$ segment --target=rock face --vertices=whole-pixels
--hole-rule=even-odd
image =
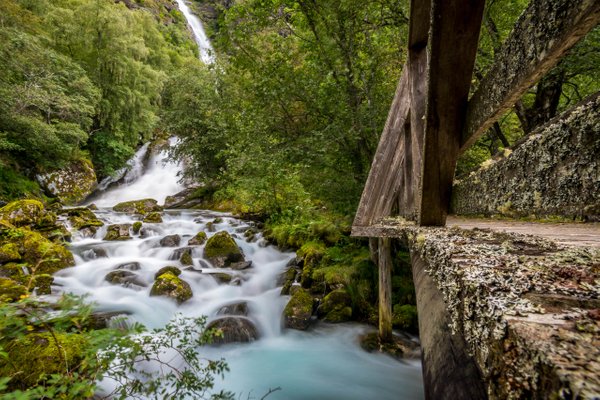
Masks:
[[[156,200],[152,199],[142,199],[140,200],[136,200],[119,203],[113,207],[113,211],[128,213],[144,215],[154,212],[162,211],[162,207],[158,205]]]
[[[171,298],[175,300],[180,304],[190,299],[193,295],[190,285],[171,272],[167,272],[157,277],[151,289],[150,296],[163,296]]]
[[[90,161],[82,159],[74,162],[66,168],[49,172],[44,174],[37,175],[36,178],[41,187],[51,196],[57,198],[63,203],[68,205],[75,204],[83,200],[92,193],[98,184],[95,172]]]
[[[313,308],[313,300],[309,292],[299,287],[294,293],[283,311],[283,319],[285,327],[300,330],[306,330],[309,326]]]
[[[331,292],[323,298],[321,305],[317,309],[317,315],[325,321],[335,323],[348,321],[352,318],[351,297],[344,289],[339,289]]]
[[[103,240],[112,241],[120,241],[132,239],[130,235],[129,230],[131,228],[131,224],[116,224],[114,225],[109,225],[107,232]]]
[[[208,324],[207,329],[219,329],[222,333],[222,337],[215,337],[213,340],[213,344],[220,345],[218,344],[237,343],[244,343],[257,340],[259,336],[256,328],[253,323],[249,319],[242,317],[235,317],[226,317],[215,320]]]
[[[56,221],[56,216],[52,216],[52,214],[45,211],[43,204],[37,200],[20,200],[9,203],[0,209],[0,219],[5,221],[16,227],[24,227],[22,226],[36,227],[47,224],[45,223],[52,224]]]
[[[219,268],[228,267],[235,263],[244,262],[244,256],[232,237],[225,231],[221,231],[209,238],[204,249],[204,257],[212,263],[215,268]]]
[[[596,96],[585,103],[565,113],[552,123],[538,128],[511,152],[506,150],[505,156],[488,162],[479,170],[466,177],[455,182],[452,194],[452,209],[454,213],[465,215],[504,215],[512,217],[534,216],[538,217],[558,217],[596,221],[600,221],[600,180],[598,176],[600,169],[600,134],[600,96]]]

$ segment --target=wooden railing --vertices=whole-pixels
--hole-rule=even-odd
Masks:
[[[486,75],[473,95],[468,100],[485,0],[412,0],[409,33],[409,56],[401,77],[371,168],[354,221],[353,232],[355,236],[378,237],[376,230],[370,229],[382,219],[390,216],[394,207],[398,207],[398,214],[423,226],[444,226],[449,208],[453,177],[458,156],[484,134],[488,128],[513,106],[517,100],[562,58],[565,52],[600,22],[600,0],[533,0],[520,17]]]

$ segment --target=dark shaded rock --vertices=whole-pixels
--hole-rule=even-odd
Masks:
[[[129,262],[131,263],[126,263],[118,265],[115,269],[120,270],[137,271],[141,269],[141,266],[139,262]]]
[[[297,277],[298,272],[295,268],[291,267],[285,271],[278,276],[277,281],[277,286],[282,286],[281,295],[290,295],[290,289],[293,284],[296,280],[296,275]]]
[[[379,336],[378,332],[371,332],[373,333],[366,334],[360,337],[360,344],[363,349],[368,352],[379,352],[390,355],[397,359],[411,358],[415,359],[421,357],[419,345],[414,341],[407,337],[397,335],[393,335],[391,342],[381,342]]]
[[[209,238],[204,249],[204,258],[210,261],[215,268],[229,267],[231,264],[245,261],[242,252],[233,239],[226,231],[221,231]]]
[[[214,218],[213,222],[212,220],[213,224],[218,224],[223,222],[223,218],[219,217],[215,218]]]
[[[104,248],[92,248],[87,250],[83,251],[81,255],[83,259],[87,261],[99,258],[106,258],[109,256]]]
[[[133,272],[126,270],[116,270],[112,271],[105,276],[105,280],[110,283],[116,285],[120,285],[124,287],[138,286],[139,287],[146,287],[147,285],[140,279],[138,275]]]
[[[317,316],[328,322],[338,323],[339,322],[345,322],[350,320],[352,315],[352,303],[350,295],[346,291],[345,289],[339,289],[331,292],[323,298],[323,300],[317,309]]]
[[[289,328],[301,330],[305,330],[309,327],[313,308],[313,298],[307,291],[299,287],[293,294],[290,300],[283,311],[283,320],[285,328]]]
[[[77,208],[67,209],[63,209],[60,213],[64,215],[65,213],[72,227],[80,231],[87,228],[88,231],[91,231],[95,234],[98,227],[104,226],[104,223],[100,220],[97,217],[92,211],[87,208],[83,207],[79,207]]]
[[[190,250],[183,252],[183,253],[179,261],[180,261],[181,264],[185,266],[193,266],[193,259],[191,254],[191,250]]]
[[[180,304],[190,299],[193,295],[190,285],[185,281],[181,279],[177,276],[170,272],[166,272],[156,278],[156,280],[153,285],[150,294],[152,296],[163,296],[171,298],[175,300]]]
[[[243,317],[225,317],[213,321],[208,324],[207,329],[216,329],[222,332],[222,337],[213,337],[213,344],[218,345],[232,343],[245,343],[253,341],[259,338],[258,332],[252,321]]]
[[[146,226],[142,226],[139,232],[140,238],[146,238],[154,236],[156,236],[160,233],[150,227]]]
[[[161,223],[163,222],[161,214],[158,212],[152,212],[150,213],[144,217],[143,222],[146,223]]]
[[[219,315],[226,315],[243,316],[247,316],[249,312],[247,302],[239,302],[224,306],[219,309],[216,314]]]
[[[182,271],[178,268],[174,266],[167,266],[158,270],[155,275],[155,279],[156,279],[160,276],[166,273],[170,273],[176,276],[180,275]]]
[[[34,286],[38,295],[47,295],[51,294],[51,286],[54,281],[54,277],[48,274],[34,275]]]
[[[152,199],[142,199],[138,200],[123,202],[118,204],[113,207],[113,210],[118,212],[133,213],[138,214],[145,215],[152,212],[157,212],[162,211],[162,207],[158,205],[156,200]]]
[[[210,273],[207,275],[209,275],[216,279],[219,283],[223,283],[227,284],[231,282],[233,277],[232,276],[232,275],[225,273]]]
[[[194,236],[194,237],[188,241],[188,245],[201,245],[205,243],[207,239],[207,236],[205,232],[201,231]]]
[[[175,234],[173,235],[169,235],[162,238],[159,243],[161,247],[175,247],[179,246],[181,239],[180,235]]]
[[[135,221],[132,226],[132,230],[134,234],[139,234],[140,231],[142,227],[143,223],[139,221]]]
[[[127,224],[119,224],[109,225],[105,236],[103,240],[112,241],[120,241],[132,239],[130,235],[129,230],[131,228],[131,224],[125,223]]]
[[[86,321],[85,326],[89,329],[104,329],[113,327],[114,321],[120,318],[126,318],[129,313],[125,311],[108,311],[104,312],[93,312]]]
[[[229,268],[236,270],[244,270],[252,267],[252,261],[241,261],[239,262],[230,263]]]

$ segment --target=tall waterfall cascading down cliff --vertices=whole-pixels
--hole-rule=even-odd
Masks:
[[[279,277],[294,254],[282,251],[267,243],[259,232],[253,241],[244,240],[243,234],[253,224],[225,214],[202,210],[165,210],[162,214],[163,223],[144,223],[140,233],[129,232],[131,239],[123,241],[104,241],[108,224],[130,224],[140,220],[142,216],[113,211],[111,207],[120,202],[154,197],[161,205],[167,195],[175,194],[183,188],[178,182],[182,166],[167,159],[165,150],[146,155],[147,145],[131,160],[129,169],[120,185],[112,187],[90,199],[100,208],[95,213],[106,224],[90,237],[75,233],[71,247],[76,259],[76,266],[61,271],[55,275],[55,292],[86,294],[99,312],[122,313],[131,322],[139,322],[150,328],[162,327],[178,313],[186,317],[207,316],[209,322],[231,313],[226,307],[243,304],[244,318],[257,328],[258,339],[249,343],[233,343],[216,347],[206,346],[197,349],[201,356],[210,359],[225,359],[231,368],[223,379],[217,378],[215,392],[224,389],[233,391],[241,398],[260,398],[272,388],[282,388],[267,397],[274,400],[335,399],[390,399],[423,399],[423,392],[420,361],[399,362],[385,355],[366,353],[358,345],[358,336],[371,328],[357,324],[332,324],[318,323],[309,331],[282,330],[282,313],[289,297],[280,295]],[[187,246],[188,240],[202,230],[210,237],[220,231],[228,231],[252,266],[241,271],[228,268],[214,268],[203,256],[204,245]],[[175,266],[182,270],[180,277],[190,285],[194,297],[178,305],[173,299],[150,295],[156,272],[166,266]],[[190,13],[183,0],[176,0],[192,28],[197,24],[204,35],[200,21]],[[183,265],[177,255],[185,248],[189,249],[193,265]],[[112,282],[106,277],[116,271],[126,271],[127,281]],[[212,62],[208,41],[197,37],[197,29],[192,29],[198,42],[208,43],[208,47],[201,47],[201,54],[210,55],[204,62]],[[170,245],[162,240],[171,237]],[[230,276],[223,281],[223,274]]]
[[[203,26],[199,18],[191,12],[185,0],[176,0],[177,3],[180,10],[184,15],[191,29],[200,53],[200,59],[206,64],[212,64],[215,60],[214,50],[206,34]]]

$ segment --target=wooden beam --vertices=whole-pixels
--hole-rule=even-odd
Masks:
[[[391,276],[392,264],[391,249],[390,247],[391,239],[387,238],[380,238],[378,247],[379,249],[378,261],[379,267],[379,334],[380,342],[392,342],[392,285]]]
[[[536,0],[531,2],[525,12],[521,15],[508,39],[507,39],[489,71],[470,100],[464,129],[461,141],[461,152],[468,148],[487,131],[489,127],[510,109],[519,98],[547,72],[556,65],[565,52],[600,22],[600,0]]]
[[[409,112],[409,100],[408,69],[404,67],[390,111],[379,143],[354,221],[354,226],[368,226],[376,219],[390,215],[394,201],[393,191],[397,189],[397,182],[403,160],[404,146],[402,135]]]
[[[484,0],[431,0],[431,22],[427,78],[428,80],[426,102],[424,137],[422,154],[420,190],[417,195],[418,207],[418,225],[443,226],[449,208],[452,183],[458,154],[471,81],[485,2]],[[420,79],[411,75],[411,80]]]

